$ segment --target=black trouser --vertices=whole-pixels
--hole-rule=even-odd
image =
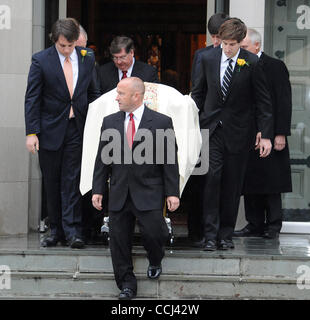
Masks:
[[[81,220],[82,216],[81,205],[81,195],[79,189],[81,164],[82,144],[81,138],[77,129],[75,118],[67,121],[69,121],[65,136],[62,146],[57,151],[52,151],[40,148],[39,153],[39,159],[46,195],[46,202],[51,231],[51,234],[62,238],[64,237],[68,240],[75,236],[81,238]]]
[[[203,192],[203,208],[204,230],[205,238],[208,240],[232,239],[232,237],[237,218],[240,199],[246,167],[247,158],[248,154],[248,150],[240,153],[233,154],[229,152],[225,146],[222,127],[218,126],[210,138],[209,147],[209,170],[205,177]]]
[[[280,232],[282,225],[282,205],[281,194],[280,193],[276,194],[248,194],[244,195],[245,212],[245,216],[248,223],[248,227],[251,231],[256,232],[263,233],[264,229],[269,231]]]
[[[136,209],[129,195],[128,196],[125,204],[121,211],[113,211],[109,213],[109,225],[110,245],[112,261],[116,283],[119,289],[130,288],[135,292],[137,291],[137,281],[133,271],[132,254],[132,242],[136,218],[138,223],[144,247],[147,251],[147,255],[150,265],[155,266],[159,266],[164,256],[164,247],[169,235],[168,229],[163,216],[163,210],[141,211]]]
[[[202,186],[203,177],[198,175],[191,175],[186,185],[184,192],[186,194],[187,210],[188,214],[187,218],[188,228],[188,236],[191,240],[196,241],[200,240],[204,237],[203,230],[202,207],[202,190],[203,184]]]

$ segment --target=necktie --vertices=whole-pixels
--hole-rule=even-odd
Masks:
[[[73,94],[73,71],[71,62],[69,57],[66,57],[65,61],[64,62],[63,69],[67,85],[70,94],[70,98],[72,98]],[[74,117],[74,114],[72,106],[71,105],[69,117],[70,118]]]
[[[224,101],[228,92],[229,87],[231,80],[233,72],[233,70],[232,66],[233,60],[231,59],[229,59],[229,63],[225,71],[225,73],[223,79],[221,90],[223,95],[223,99]]]
[[[127,78],[127,71],[122,71],[123,75],[122,74],[122,79]]]
[[[127,138],[128,144],[131,150],[133,142],[135,133],[135,123],[133,117],[133,113],[129,113],[130,119],[128,123],[127,130]]]

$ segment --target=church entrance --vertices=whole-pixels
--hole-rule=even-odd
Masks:
[[[191,64],[195,50],[205,46],[206,38],[206,0],[179,0],[175,1],[165,0],[156,1],[130,0],[67,0],[67,16],[76,18],[88,32],[89,43],[96,45],[97,49],[97,60],[100,65],[110,61],[108,48],[113,38],[117,35],[125,35],[134,39],[136,49],[135,53],[136,59],[156,65],[162,83],[168,81],[166,77],[167,70],[172,70],[177,81],[173,85],[184,94],[188,94],[190,90]]]

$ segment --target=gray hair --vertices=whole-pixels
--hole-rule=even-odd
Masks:
[[[87,33],[84,28],[80,25],[79,24],[80,33],[84,35],[86,41],[88,41],[88,37]]]
[[[250,28],[248,28],[248,34],[250,41],[251,39],[252,44],[259,43],[259,46],[261,46],[261,35],[257,30]]]

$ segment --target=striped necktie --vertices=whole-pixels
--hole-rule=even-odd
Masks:
[[[227,95],[230,83],[232,78],[233,70],[232,66],[233,60],[231,59],[229,59],[229,63],[225,71],[224,77],[223,78],[222,85],[221,89],[223,97],[223,99],[224,101]]]

